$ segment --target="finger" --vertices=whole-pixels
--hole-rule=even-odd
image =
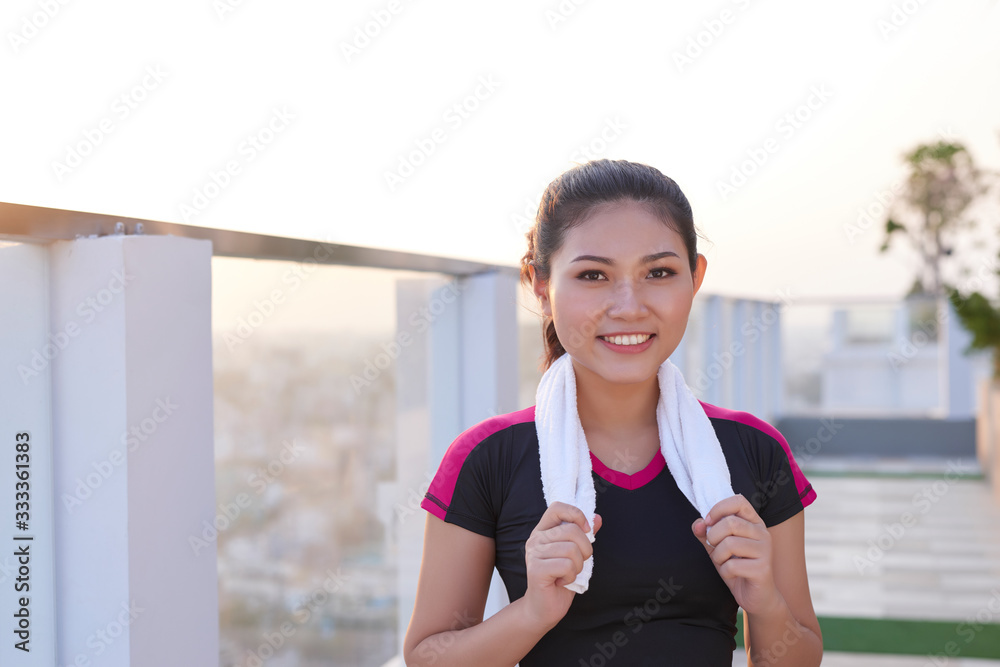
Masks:
[[[590,540],[577,524],[565,523],[542,532],[538,534],[538,540],[543,543],[555,543],[564,542],[574,544],[584,558],[588,558],[593,552],[593,547]]]
[[[735,494],[716,503],[705,517],[707,524],[711,527],[717,523],[726,516],[735,515],[753,524],[763,524],[762,520],[754,509],[750,502],[741,494]]]
[[[558,526],[564,522],[572,523],[578,525],[584,533],[589,532],[590,526],[584,513],[578,508],[572,505],[556,501],[549,506],[543,514],[536,527],[536,530],[543,531]]]
[[[762,569],[763,565],[759,559],[744,559],[735,557],[729,559],[716,569],[724,580],[742,579],[752,579],[760,577],[763,573]]]
[[[707,541],[707,525],[703,519],[699,518],[692,525],[692,531],[696,538],[703,544],[710,554],[715,547]]]
[[[550,581],[555,585],[563,585],[566,583],[570,583],[575,580],[578,572],[577,566],[571,559],[563,558],[561,559],[553,558],[551,559],[544,559],[536,561],[531,569],[531,573],[546,581]]]
[[[730,559],[754,559],[762,557],[764,553],[761,543],[755,540],[741,537],[729,536],[723,541],[711,550],[710,557],[716,564],[720,566]]]
[[[595,513],[593,523],[593,531],[595,536],[603,524],[603,520],[601,516]]]
[[[562,561],[566,560],[570,561],[572,565],[568,571],[574,577],[583,569],[583,564],[587,557],[583,554],[575,543],[571,542],[562,541],[539,545],[532,550],[532,557],[539,561],[546,561],[551,560]]]
[[[711,545],[717,546],[730,536],[759,540],[767,530],[765,525],[752,523],[737,515],[727,515],[707,528],[706,535]]]

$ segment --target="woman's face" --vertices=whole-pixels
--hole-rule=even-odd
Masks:
[[[550,279],[547,284],[534,277],[533,286],[545,315],[552,316],[559,340],[578,368],[583,367],[611,383],[635,383],[648,381],[679,344],[685,331],[693,299],[703,279],[708,260],[699,254],[695,276],[691,272],[686,248],[681,236],[641,205],[629,202],[602,209],[566,233],[562,247],[550,259]],[[637,334],[640,344],[629,345],[606,341],[602,337],[616,334]]]

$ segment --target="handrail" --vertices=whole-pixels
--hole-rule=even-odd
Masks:
[[[393,270],[434,272],[460,276],[491,272],[518,274],[518,267],[478,262],[443,256],[429,255],[371,247],[289,237],[285,237],[95,213],[0,202],[0,239],[21,242],[49,242],[59,240],[72,240],[83,237],[134,234],[169,235],[210,240],[213,245],[213,255],[219,256],[288,261],[314,261],[321,264],[379,268]]]

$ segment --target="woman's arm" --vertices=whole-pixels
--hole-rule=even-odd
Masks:
[[[819,667],[822,656],[822,638],[809,593],[804,550],[804,511],[768,529],[745,496],[737,494],[716,503],[705,519],[697,519],[692,526],[693,533],[705,546],[719,573],[744,611],[744,637],[750,667]]]
[[[564,587],[582,570],[584,560],[592,555],[592,547],[585,533],[589,526],[579,508],[556,502],[546,510],[526,543],[526,562],[528,589],[524,596],[515,600],[486,620],[482,619],[495,561],[495,541],[428,514],[425,532],[423,556],[414,609],[404,642],[404,661],[409,667],[438,666],[512,666],[519,662],[566,613],[576,593]],[[595,535],[602,524],[599,515],[595,515],[594,530]]]
[[[482,619],[494,566],[495,552],[494,540],[441,520],[432,514],[427,514],[423,555],[414,609],[404,642],[404,662],[409,667],[432,665],[438,667],[478,665],[510,667],[518,662],[550,628],[541,626],[526,616],[522,598],[508,605],[483,623]]]
[[[804,549],[804,512],[800,512],[783,522],[768,528],[772,543],[772,566],[774,581],[781,598],[773,610],[749,615],[744,609],[744,638],[750,667],[776,667],[782,665],[819,665],[823,654],[822,636],[818,620],[813,607],[809,590]]]

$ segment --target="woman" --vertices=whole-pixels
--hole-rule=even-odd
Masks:
[[[823,643],[809,594],[804,553],[804,508],[816,498],[779,432],[755,416],[702,403],[722,446],[735,494],[718,502],[703,519],[677,487],[661,454],[655,411],[659,397],[657,370],[674,351],[684,335],[692,302],[704,279],[707,259],[696,251],[697,236],[689,203],[675,182],[650,166],[624,161],[599,160],[575,167],[552,182],[543,196],[522,264],[522,282],[530,283],[542,309],[547,368],[564,353],[570,355],[576,380],[578,414],[590,450],[597,501],[593,527],[580,509],[560,501],[545,507],[533,407],[484,420],[461,434],[450,446],[421,504],[428,512],[416,602],[404,644],[406,665],[467,666],[508,665],[535,666],[669,665],[727,667],[732,664],[737,606],[742,607],[750,665],[819,666]],[[483,612],[494,566],[503,578],[511,603],[483,622]],[[567,588],[592,555],[595,563],[588,591],[578,594]]]

